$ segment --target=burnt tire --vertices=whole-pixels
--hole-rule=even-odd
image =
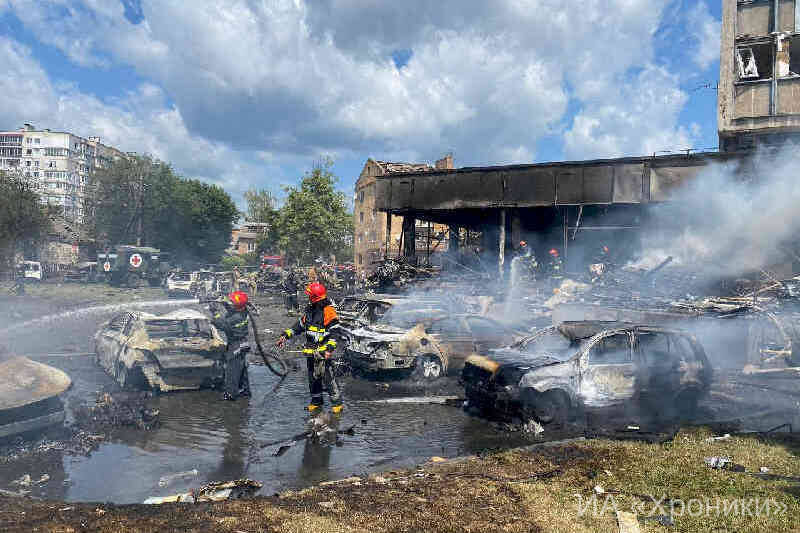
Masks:
[[[444,368],[440,358],[434,354],[424,354],[417,357],[415,361],[415,365],[412,371],[411,376],[412,380],[417,381],[432,381],[444,376]]]
[[[526,388],[521,391],[521,395],[524,418],[533,418],[543,425],[550,425],[561,426],[565,425],[568,420],[570,412],[570,406],[568,397],[563,391],[557,390],[548,391],[544,393],[540,393],[530,388]]]

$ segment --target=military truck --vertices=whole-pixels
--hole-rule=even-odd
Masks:
[[[170,269],[166,254],[155,248],[124,245],[114,247],[114,252],[109,252],[98,254],[98,262],[106,274],[106,278],[112,286],[125,286],[133,288],[142,287],[146,282],[152,287],[159,287]]]

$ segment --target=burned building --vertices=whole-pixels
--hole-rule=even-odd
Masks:
[[[449,226],[451,254],[462,240],[455,236],[477,232],[481,238],[474,248],[490,261],[496,261],[499,275],[503,277],[510,255],[521,240],[526,240],[538,256],[545,256],[549,249],[556,248],[569,267],[572,262],[577,268],[589,259],[586,255],[604,242],[623,248],[634,242],[651,206],[668,200],[672,191],[699,175],[702,169],[714,162],[739,161],[743,156],[737,153],[698,153],[665,156],[449,169],[439,169],[374,176],[374,209],[383,215],[384,249],[392,244],[400,216],[405,242],[414,242],[418,220]],[[416,249],[405,246],[402,256],[416,261]]]
[[[718,125],[720,151],[744,150],[766,145],[781,144],[788,140],[800,141],[800,3],[796,0],[723,0],[721,41],[720,74],[718,93]]]
[[[422,163],[388,162],[368,159],[355,185],[354,212],[354,253],[356,269],[360,273],[370,273],[374,263],[388,256],[401,256],[402,238],[402,217],[380,217],[376,205],[376,178],[383,176],[399,175],[406,173],[422,173],[454,168],[452,155],[448,155],[436,162],[435,167]],[[415,228],[414,249],[421,253],[430,253],[432,247],[436,251],[446,251],[447,243],[445,239],[446,227],[430,225],[419,219],[419,227]]]

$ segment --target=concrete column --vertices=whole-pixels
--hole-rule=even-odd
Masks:
[[[392,228],[392,216],[391,212],[386,212],[385,246],[384,255],[384,259],[390,255],[392,244],[391,240]]]
[[[498,267],[500,279],[502,280],[504,276],[505,249],[506,243],[506,226],[507,210],[503,208],[500,212],[499,237],[499,244]]]
[[[449,225],[448,232],[449,236],[448,249],[448,253],[454,256],[458,253],[459,247],[459,227],[456,225]]]
[[[413,216],[406,215],[403,219],[403,255],[405,259],[412,263],[416,263],[416,243],[415,220]]]

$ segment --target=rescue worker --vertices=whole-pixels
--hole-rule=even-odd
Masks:
[[[552,248],[548,252],[551,258],[550,261],[550,273],[551,277],[557,279],[561,278],[563,274],[562,270],[562,261],[559,253],[556,248]]]
[[[530,278],[531,281],[536,282],[536,275],[538,268],[538,262],[530,247],[528,247],[526,241],[522,240],[519,244],[516,254],[517,257],[521,263],[520,268],[524,271],[524,275]]]
[[[306,356],[311,401],[306,410],[313,413],[323,406],[323,384],[328,393],[334,414],[339,414],[343,409],[339,388],[335,378],[332,358],[337,346],[338,330],[338,316],[328,297],[326,288],[320,282],[311,282],[304,291],[309,296],[309,304],[294,327],[286,330],[277,341],[277,346],[282,347],[288,338],[304,332],[306,337],[305,345],[302,351]]]
[[[283,283],[283,289],[286,300],[287,314],[291,314],[294,310],[298,309],[298,305],[297,292],[299,287],[294,270],[290,270],[286,278]]]
[[[233,291],[224,302],[213,302],[209,305],[213,315],[212,323],[226,335],[227,343],[224,365],[224,387],[223,400],[235,400],[240,396],[250,396],[246,355],[249,351],[249,346],[246,342],[248,336],[249,314],[247,310],[248,298],[246,293],[238,291]]]

